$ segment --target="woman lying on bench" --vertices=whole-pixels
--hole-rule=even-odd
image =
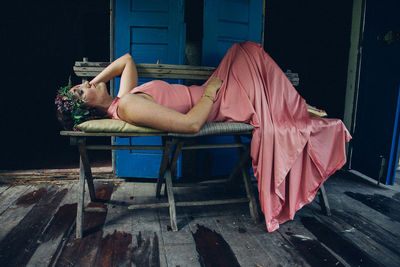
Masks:
[[[280,223],[293,218],[296,211],[312,200],[319,187],[332,173],[341,168],[346,161],[344,143],[351,138],[340,120],[309,117],[305,100],[297,92],[281,69],[263,49],[261,45],[253,42],[236,43],[230,48],[216,70],[203,86],[187,86],[156,80],[137,86],[138,79],[135,64],[130,55],[126,55],[113,62],[91,81],[71,88],[65,87],[56,100],[60,112],[66,115],[64,106],[72,107],[69,116],[75,118],[75,123],[90,115],[82,106],[88,107],[107,114],[112,118],[122,120],[134,124],[168,131],[190,133],[197,132],[206,121],[217,121],[249,123],[254,126],[251,144],[251,155],[254,174],[258,181],[261,207],[264,213],[268,230],[272,231],[278,228]],[[118,95],[115,99],[107,93],[106,82],[120,74],[121,79]]]
[[[72,98],[83,101],[84,106],[94,108],[99,112],[108,115],[114,119],[122,120],[135,125],[144,126],[170,132],[194,133],[199,131],[201,127],[205,122],[210,111],[218,90],[221,85],[221,80],[215,77],[211,78],[205,87],[190,88],[176,84],[169,84],[160,80],[156,80],[142,85],[138,87],[138,75],[133,58],[128,53],[113,62],[91,81],[75,86],[69,90]],[[119,92],[116,98],[110,96],[105,83],[118,76],[121,76]],[[200,97],[195,93],[202,93]],[[190,103],[196,103],[194,106]]]

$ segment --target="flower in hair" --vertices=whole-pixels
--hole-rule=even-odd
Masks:
[[[69,83],[65,86],[60,88],[57,93],[55,100],[55,104],[57,107],[58,112],[62,113],[68,116],[70,116],[73,122],[73,129],[78,130],[76,126],[90,118],[90,112],[88,108],[84,107],[85,101],[76,97],[70,91],[71,87],[72,89],[71,79],[69,79]]]

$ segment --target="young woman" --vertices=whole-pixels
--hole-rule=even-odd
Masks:
[[[252,167],[258,182],[260,204],[265,216],[267,228],[270,232],[278,228],[279,224],[293,218],[296,210],[312,201],[320,185],[334,172],[342,167],[346,160],[344,144],[351,138],[341,120],[309,117],[306,102],[297,92],[280,68],[264,50],[260,44],[249,42],[233,44],[210,79],[202,86],[172,85],[162,81],[153,81],[137,87],[137,74],[134,62],[129,55],[125,55],[114,62],[90,82],[73,87],[69,93],[85,105],[107,113],[114,119],[120,119],[130,123],[170,131],[192,133],[198,131],[205,121],[232,121],[248,123],[254,126],[251,144]],[[112,98],[107,92],[105,82],[121,74],[121,83],[117,98]]]

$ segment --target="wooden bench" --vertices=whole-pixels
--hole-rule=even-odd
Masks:
[[[71,145],[77,145],[80,155],[80,168],[77,215],[76,220],[76,237],[81,239],[83,231],[84,212],[91,209],[84,207],[85,183],[86,179],[91,201],[96,201],[93,179],[90,165],[87,155],[87,150],[162,150],[162,158],[159,170],[155,195],[160,199],[162,185],[165,181],[165,192],[168,198],[168,202],[159,202],[147,204],[137,204],[127,207],[131,209],[158,208],[165,207],[169,208],[171,227],[174,231],[178,231],[176,216],[176,206],[194,206],[228,204],[248,202],[251,217],[257,222],[259,218],[256,196],[253,191],[249,172],[250,160],[250,144],[241,142],[241,136],[251,138],[253,126],[242,123],[236,123],[220,122],[218,123],[206,123],[197,134],[186,134],[162,132],[156,133],[93,133],[74,131],[60,131],[61,136],[69,136]],[[239,155],[238,162],[227,179],[213,180],[212,183],[224,182],[228,188],[237,185],[238,173],[242,176],[246,192],[246,198],[240,198],[217,200],[175,202],[173,178],[176,169],[178,157],[182,150],[201,149],[223,149],[225,148],[237,148]],[[206,80],[216,68],[211,67],[157,64],[137,64],[139,78]],[[158,136],[162,137],[162,145],[86,145],[86,138],[101,137],[129,137]],[[85,60],[75,63],[74,70],[77,76],[81,77],[85,80],[90,77],[94,77],[107,66],[109,62],[89,62]],[[235,142],[228,144],[193,144],[192,139],[207,135],[227,135],[234,136]],[[325,190],[321,186],[319,195],[322,210],[329,215],[330,211]],[[291,72],[286,74],[294,84],[298,84],[298,76]],[[184,186],[193,186],[187,184]]]

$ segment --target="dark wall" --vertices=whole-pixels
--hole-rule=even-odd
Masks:
[[[266,9],[265,48],[283,70],[289,69],[300,74],[300,84],[297,89],[309,104],[325,109],[330,117],[343,118],[345,93],[346,89],[347,69],[350,40],[352,0],[323,1],[319,0],[266,0]]]
[[[66,138],[59,136],[60,127],[55,117],[54,97],[57,89],[68,82],[68,78],[72,73],[72,66],[76,60],[80,60],[85,56],[92,60],[109,61],[109,0],[61,0],[55,1],[45,0],[43,1],[8,1],[2,4],[2,10],[1,25],[3,84],[1,100],[2,108],[1,115],[1,126],[2,148],[0,162],[0,169],[29,168],[43,168],[55,166],[64,161],[77,161],[77,154],[76,149],[70,147]],[[74,82],[80,82],[78,78],[74,77]]]

